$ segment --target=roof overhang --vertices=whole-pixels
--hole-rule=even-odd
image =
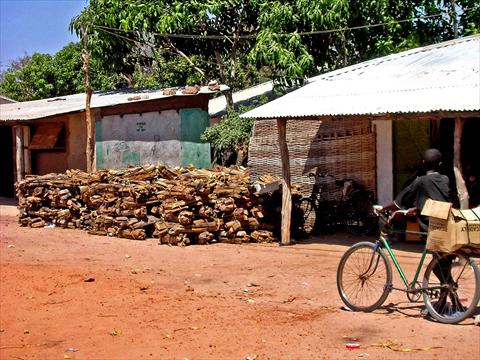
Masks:
[[[368,116],[404,114],[422,114],[440,112],[480,112],[480,35],[477,35],[396,54],[372,60],[311,78],[305,86],[271,102],[245,113],[241,117],[261,119],[322,117],[329,116]]]
[[[86,94],[82,93],[78,94],[25,102],[20,102],[0,105],[0,123],[13,121],[16,122],[41,119],[52,116],[68,114],[85,111],[86,103]],[[164,95],[164,90],[141,90],[127,89],[97,92],[92,95],[91,104],[91,109],[96,109],[132,103],[138,103],[175,97],[188,97],[202,95],[209,95],[229,90],[229,87],[225,85],[220,85],[218,90],[210,90],[207,86],[201,87],[197,94],[184,94],[181,88],[175,89],[173,94]]]

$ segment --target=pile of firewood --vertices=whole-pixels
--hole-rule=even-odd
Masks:
[[[179,245],[196,244],[205,244],[217,241],[230,243],[253,242],[270,242],[275,240],[272,230],[275,215],[269,213],[268,206],[272,206],[267,195],[256,196],[251,185],[248,172],[240,168],[222,168],[206,169],[184,168],[172,170],[164,166],[145,165],[141,167],[130,168],[123,170],[100,170],[90,174],[77,170],[68,171],[62,174],[52,174],[41,176],[32,176],[15,184],[19,201],[19,221],[21,225],[33,227],[56,227],[84,229],[93,234],[113,236],[142,240],[148,237],[160,238],[160,243]]]

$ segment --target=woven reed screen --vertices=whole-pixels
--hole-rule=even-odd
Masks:
[[[309,173],[329,172],[337,179],[350,178],[360,183],[367,189],[376,193],[376,154],[375,135],[369,120],[345,119],[336,119],[322,121],[313,119],[307,120],[292,119],[287,121],[287,141],[290,159],[291,182],[302,185],[302,194],[308,196],[312,190],[314,178],[308,176]],[[276,120],[261,120],[255,122],[253,135],[250,143],[248,164],[254,181],[261,175],[269,174],[281,176],[281,162],[278,141],[277,125]],[[327,200],[339,200],[341,189],[330,179],[326,178],[323,192]]]

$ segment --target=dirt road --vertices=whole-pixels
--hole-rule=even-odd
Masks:
[[[0,328],[0,359],[247,359],[358,359],[474,359],[480,356],[480,329],[469,320],[459,325],[440,325],[420,316],[421,303],[410,304],[403,293],[392,293],[386,301],[392,306],[367,314],[344,311],[336,289],[335,278],[337,264],[346,247],[358,239],[340,235],[315,239],[323,243],[297,245],[288,247],[249,245],[225,245],[193,246],[184,248],[160,246],[153,240],[139,241],[93,236],[80,231],[56,229],[32,229],[19,227],[11,213],[3,211],[0,218],[0,273],[1,277]],[[406,265],[407,273],[411,276],[419,256],[418,247],[411,246],[399,251],[401,263]],[[358,342],[362,346],[354,351],[344,348],[347,342]]]

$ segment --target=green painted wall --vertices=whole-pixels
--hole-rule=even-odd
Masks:
[[[96,161],[96,168],[98,169],[102,169],[103,167],[103,157],[102,134],[102,122],[100,121],[96,121],[95,124],[95,134],[96,140],[95,138],[96,144],[95,142],[96,151],[95,155]]]
[[[211,167],[211,153],[210,144],[205,142],[200,139],[201,135],[208,126],[210,122],[210,118],[208,113],[198,108],[193,108],[189,109],[184,109],[180,110],[181,122],[181,166],[185,166],[191,164],[199,168],[206,168]]]
[[[430,147],[430,121],[426,120],[403,120],[399,121],[393,121],[394,131],[394,194],[397,194],[403,187],[405,183],[413,174],[416,168],[421,167],[424,151]]]

